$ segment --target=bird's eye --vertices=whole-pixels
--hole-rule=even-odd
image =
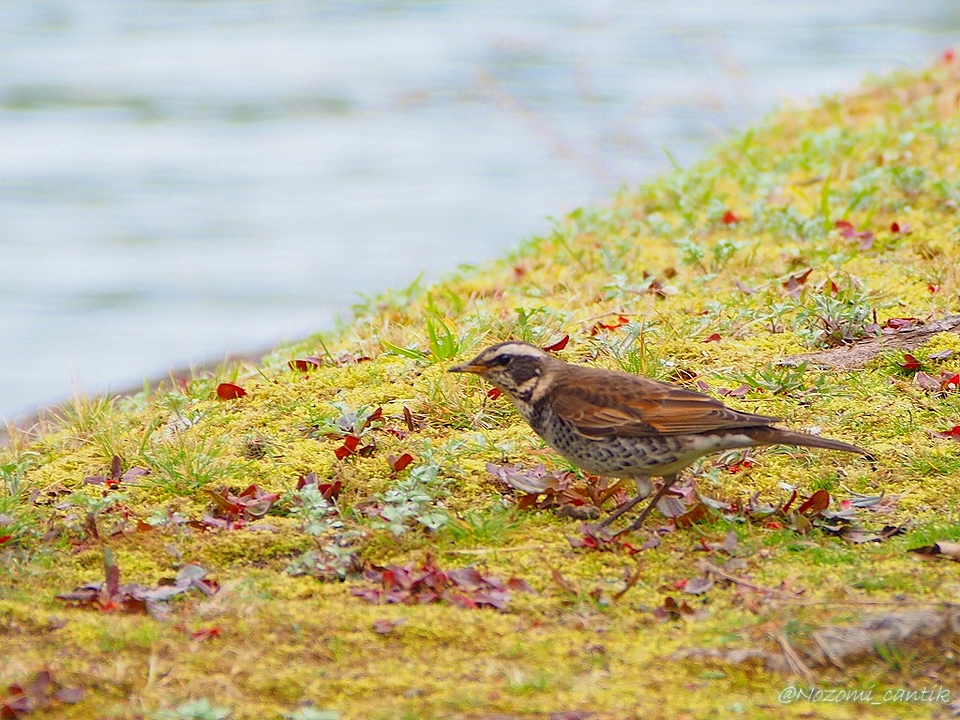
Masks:
[[[494,364],[502,366],[508,365],[512,359],[510,355],[504,354],[499,354],[494,360]]]

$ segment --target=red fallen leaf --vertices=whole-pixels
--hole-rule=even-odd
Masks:
[[[314,485],[325,500],[330,501],[338,498],[343,486],[343,482],[338,480],[331,483],[320,483],[315,472],[310,472],[305,476],[301,476],[298,480],[296,489],[299,490],[308,485]]]
[[[296,489],[299,491],[304,487],[308,485],[318,485],[318,478],[315,472],[310,471],[307,475],[299,477],[297,482]]]
[[[510,590],[535,594],[534,589],[525,581],[519,578],[509,578],[506,582],[506,588]]]
[[[210,628],[201,629],[191,633],[191,639],[200,641],[204,641],[218,637],[221,631],[219,627],[212,627]]]
[[[662,606],[655,608],[652,612],[655,618],[662,621],[673,620],[678,620],[685,616],[695,615],[695,611],[687,602],[677,603],[675,599],[671,596],[667,596]]]
[[[306,356],[308,357],[299,358],[288,361],[288,366],[293,370],[294,370],[306,373],[321,366],[324,360],[316,356]]]
[[[718,342],[723,338],[719,333],[713,333],[702,341],[703,343]]]
[[[846,239],[855,239],[859,240],[859,249],[866,250],[871,247],[875,237],[873,232],[869,231],[865,231],[857,232],[851,222],[844,220],[839,220],[835,222],[835,227],[839,230],[842,237]]]
[[[324,499],[329,501],[337,499],[342,489],[342,481],[337,480],[336,482],[330,483],[319,484],[318,489]]]
[[[498,399],[503,394],[501,390],[497,388],[492,388],[486,393],[489,398],[494,400]]]
[[[1,545],[12,540],[12,535],[6,534],[8,535],[0,535],[0,545]]]
[[[591,336],[596,336],[601,330],[608,330],[610,331],[615,330],[629,323],[629,319],[624,316],[620,315],[616,320],[610,323],[606,323],[598,322],[591,328],[590,332]]]
[[[698,502],[690,511],[675,517],[675,522],[678,528],[688,528],[708,517],[708,507],[702,502]]]
[[[569,334],[565,335],[559,340],[549,345],[542,348],[545,352],[553,352],[563,350],[567,345],[570,339]]]
[[[930,293],[934,294],[940,291],[941,287],[939,284],[932,283],[928,283],[927,288]]]
[[[392,454],[388,455],[388,461],[395,472],[400,472],[409,466],[414,459],[412,455],[408,453],[403,453],[400,457],[396,457]]]
[[[336,449],[335,452],[337,459],[342,460],[355,452],[361,439],[355,435],[349,435],[344,438],[343,445]]]
[[[915,317],[905,317],[901,318],[891,318],[886,321],[883,326],[883,330],[889,330],[893,332],[902,332],[915,329],[923,324],[923,321]]]
[[[216,393],[221,400],[231,400],[243,397],[247,394],[247,391],[238,385],[231,383],[221,383],[217,386]]]
[[[735,474],[753,467],[754,463],[750,458],[743,458],[728,465],[726,469],[732,474]]]
[[[569,581],[556,569],[551,569],[551,578],[558,587],[569,594],[577,595],[578,593],[577,588]]]
[[[721,388],[717,389],[717,393],[725,397],[732,397],[739,398],[744,397],[750,392],[750,386],[743,384],[735,389]]]
[[[707,576],[699,576],[688,581],[683,589],[685,593],[695,595],[700,595],[709,591],[714,585],[714,581]]]
[[[731,211],[727,210],[721,218],[721,222],[725,224],[733,224],[740,223],[741,219]]]
[[[783,286],[791,296],[799,297],[803,286],[813,271],[812,267],[801,273],[792,275],[782,284]]]
[[[890,226],[890,230],[891,232],[896,234],[900,233],[901,229],[899,223],[895,221],[893,222],[892,222]]]
[[[505,583],[494,578],[483,576],[475,568],[464,568],[447,573],[441,570],[428,555],[421,565],[371,567],[365,573],[366,580],[380,583],[381,589],[354,589],[352,594],[369,602],[378,604],[387,603],[424,604],[444,601],[457,606],[470,609],[483,606],[504,609],[512,590],[524,590],[530,587],[521,581]]]
[[[913,355],[909,353],[905,353],[903,362],[900,363],[900,367],[911,372],[919,370],[921,367],[920,361]]]
[[[145,476],[150,474],[149,470],[143,468],[135,467],[131,468],[124,473],[122,469],[122,462],[119,456],[114,455],[111,461],[110,476],[89,476],[84,478],[84,484],[90,484],[103,485],[111,489],[119,486],[122,482]]]
[[[827,293],[832,296],[836,296],[839,292],[840,288],[834,280],[828,278],[828,281],[822,285],[822,289]]]
[[[942,372],[938,377],[934,377],[922,371],[918,371],[914,377],[914,381],[924,390],[936,394],[944,392],[951,392],[960,389],[960,373]]]
[[[218,491],[207,489],[206,492],[215,503],[217,515],[228,521],[255,519],[266,514],[272,506],[279,498],[279,493],[268,493],[255,484],[251,484],[239,494],[235,495],[225,488]]]
[[[798,515],[816,515],[820,513],[828,507],[830,502],[830,495],[826,490],[820,489],[813,493],[805,502],[801,504],[797,510]]]
[[[383,618],[379,618],[373,621],[373,629],[376,634],[389,634],[406,622],[406,618],[399,618],[395,620],[391,620]]]

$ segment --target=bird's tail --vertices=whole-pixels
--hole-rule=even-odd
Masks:
[[[874,456],[860,447],[844,442],[807,433],[767,426],[745,429],[745,433],[761,445],[769,445],[780,444],[819,448],[841,451],[860,454],[871,460],[875,460]]]

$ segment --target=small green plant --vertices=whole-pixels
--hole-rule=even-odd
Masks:
[[[614,333],[599,334],[594,339],[605,353],[611,356],[622,371],[657,378],[663,378],[667,375],[669,368],[668,364],[661,356],[655,343],[648,343],[647,338],[650,327],[645,321],[629,323]]]
[[[179,705],[173,710],[159,710],[151,714],[152,720],[223,720],[231,715],[231,711],[227,708],[216,706],[204,697],[200,699],[186,702]]]
[[[675,241],[680,254],[680,262],[684,265],[695,267],[708,277],[712,277],[721,272],[740,251],[747,247],[746,242],[729,238],[722,238],[710,244],[687,237]]]
[[[454,544],[460,546],[494,546],[502,544],[508,534],[519,526],[517,514],[514,507],[506,508],[498,506],[478,511],[470,511],[461,518],[453,518],[443,529],[444,534],[448,535]]]
[[[318,537],[343,526],[337,509],[333,502],[327,500],[319,489],[316,483],[307,483],[293,494],[293,503],[290,511],[291,515],[300,521],[303,532]]]
[[[739,376],[741,382],[754,389],[761,390],[776,395],[794,396],[825,389],[826,385],[826,378],[821,374],[814,381],[813,387],[808,387],[807,370],[807,363],[803,362],[795,366],[778,365],[774,363],[767,363],[761,367]]]
[[[396,345],[385,340],[381,340],[381,344],[389,351],[400,356],[416,360],[424,360],[436,363],[447,361],[459,355],[469,343],[468,339],[458,331],[445,310],[436,306],[431,296],[426,307],[424,323],[427,335],[426,342],[427,350],[422,350],[414,345],[403,347]]]
[[[374,526],[388,529],[396,536],[402,535],[413,527],[421,526],[435,532],[450,522],[450,516],[444,511],[436,507],[437,499],[446,494],[447,479],[441,476],[442,462],[438,457],[438,453],[427,439],[418,453],[422,464],[412,467],[406,477],[401,478],[388,490],[377,497],[380,504],[379,512],[372,522]],[[443,446],[439,451],[447,458],[452,458],[463,445],[465,441],[454,441]]]
[[[123,493],[115,492],[98,495],[92,495],[81,492],[75,492],[70,496],[69,505],[81,511],[81,516],[71,515],[66,518],[66,525],[76,530],[82,534],[88,535],[93,539],[99,539],[101,535],[101,523],[104,516],[110,514],[115,508],[128,500],[127,496]],[[121,527],[124,523],[124,517],[117,517],[115,522]],[[106,530],[107,534],[118,529],[117,527],[112,527]]]
[[[856,278],[846,276],[838,283],[831,281],[813,292],[803,291],[797,301],[796,325],[798,334],[812,347],[834,347],[865,338],[880,335],[880,328],[876,321],[876,310],[886,304],[880,301],[879,294],[866,290]]]
[[[28,470],[37,464],[39,460],[39,454],[31,451],[25,451],[16,454],[13,458],[0,464],[0,478],[3,482],[3,489],[6,497],[16,497],[20,493],[22,481]]]
[[[341,716],[339,712],[331,710],[321,710],[311,706],[304,706],[292,712],[288,713],[283,713],[283,717],[287,720],[339,720]]]
[[[246,463],[226,459],[222,457],[226,448],[226,439],[206,436],[196,439],[183,432],[174,432],[171,439],[157,444],[150,452],[143,453],[144,459],[152,471],[151,475],[142,479],[143,483],[163,487],[177,495],[188,495],[211,484],[231,484],[244,474]]]

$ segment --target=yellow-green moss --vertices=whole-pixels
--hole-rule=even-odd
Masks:
[[[23,682],[47,666],[58,682],[87,690],[81,703],[57,708],[63,717],[142,717],[198,697],[229,708],[236,718],[279,717],[306,701],[349,718],[473,718],[495,714],[543,718],[564,710],[589,711],[594,718],[795,717],[930,716],[930,704],[780,703],[777,694],[793,680],[748,663],[684,659],[683,650],[802,646],[823,625],[852,621],[887,604],[956,600],[953,564],[924,561],[907,549],[960,536],[960,444],[931,434],[960,424],[960,393],[926,391],[903,366],[902,351],[886,351],[856,370],[840,372],[778,367],[776,360],[823,345],[830,320],[856,320],[852,332],[869,335],[892,317],[934,318],[960,311],[960,116],[956,111],[960,66],[953,60],[921,73],[878,79],[859,92],[776,114],[761,126],[744,131],[695,168],[619,194],[604,206],[579,209],[502,260],[429,287],[415,286],[375,299],[336,335],[275,350],[256,367],[234,366],[124,399],[79,399],[63,409],[39,438],[19,438],[0,454],[8,492],[0,498],[0,560],[0,683]],[[490,398],[479,381],[445,373],[450,362],[510,336],[545,345],[566,336],[565,359],[722,388],[750,387],[731,404],[859,444],[877,456],[876,462],[805,449],[771,448],[753,453],[754,466],[735,474],[707,460],[699,470],[699,492],[732,503],[784,501],[792,486],[804,494],[823,487],[835,497],[885,495],[879,510],[856,513],[868,530],[902,524],[907,533],[878,543],[850,544],[817,530],[805,535],[777,524],[716,519],[662,536],[660,546],[634,554],[573,549],[581,523],[550,514],[512,511],[513,497],[486,469],[487,463],[569,468],[528,429],[505,399]],[[535,593],[514,593],[506,613],[443,605],[371,606],[350,593],[362,579],[341,583],[289,575],[287,565],[308,550],[320,551],[348,529],[361,560],[381,565],[434,561],[446,569],[472,564],[489,576],[523,578]],[[154,585],[189,562],[200,562],[222,585],[212,598],[193,592],[171,600],[169,621],[64,607],[53,595],[103,578],[103,545],[114,550],[124,582]],[[956,639],[939,653],[877,656],[845,669],[821,669],[799,684],[856,689],[958,687]],[[168,511],[194,521],[212,508],[210,491],[238,493],[252,483],[283,496],[268,515],[231,532],[169,521]],[[412,518],[398,536],[363,512],[417,472],[428,475],[428,501],[418,512],[446,513],[448,525],[431,534]],[[344,486],[338,500],[343,525],[314,538],[296,515],[295,484],[309,473]],[[338,418],[378,407],[384,415],[363,433],[373,453],[336,459]],[[930,375],[960,370],[960,334],[940,333],[914,352]],[[109,490],[82,482],[87,475],[109,475],[112,456],[151,472],[112,490],[123,495],[95,512],[96,539],[86,517]],[[737,534],[735,584],[719,581],[703,596],[684,594],[685,583],[729,559],[714,546],[732,530]],[[662,622],[654,613],[668,596],[689,604],[696,614]],[[220,380],[240,383],[249,394],[226,402],[214,397]],[[287,361],[308,355],[325,360],[309,372],[291,370]],[[408,452],[415,460],[397,473],[388,460]],[[613,599],[636,572],[635,584],[621,599]]]

